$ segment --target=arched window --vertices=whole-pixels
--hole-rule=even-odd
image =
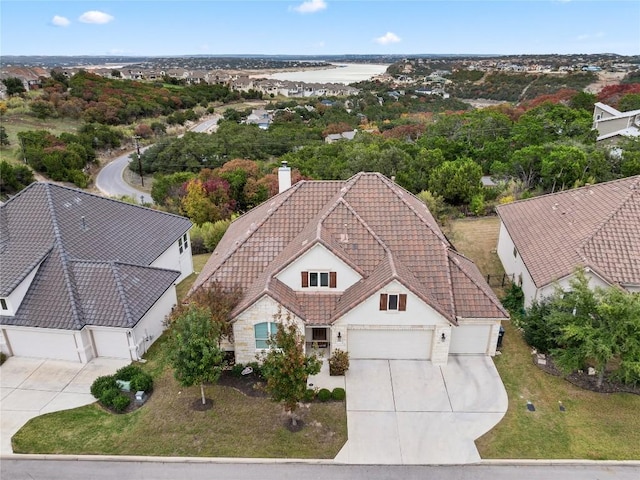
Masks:
[[[277,324],[273,322],[264,322],[254,325],[254,332],[256,349],[266,349],[270,348],[268,344],[268,340],[276,334],[277,330]]]

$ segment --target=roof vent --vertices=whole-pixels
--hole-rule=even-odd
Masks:
[[[81,229],[84,231],[88,230],[87,229],[87,225],[85,217],[86,216],[82,216],[81,219]]]

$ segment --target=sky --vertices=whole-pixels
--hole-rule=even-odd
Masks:
[[[266,55],[413,54],[583,54],[614,53],[622,55],[640,55],[640,0],[349,0],[152,0],[80,0],[0,0],[0,55],[104,55],[145,56],[262,54]]]

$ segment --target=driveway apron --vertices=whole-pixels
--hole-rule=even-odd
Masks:
[[[474,440],[495,426],[507,412],[507,394],[491,358],[484,356],[451,356],[446,366],[434,366],[430,361],[408,360],[353,360],[346,376],[348,441],[336,457],[337,462],[357,464],[458,464],[478,462],[480,458]]]

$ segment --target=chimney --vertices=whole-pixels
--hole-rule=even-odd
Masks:
[[[287,161],[282,161],[281,167],[279,167],[278,171],[279,193],[281,193],[291,187],[291,170],[288,166]]]

